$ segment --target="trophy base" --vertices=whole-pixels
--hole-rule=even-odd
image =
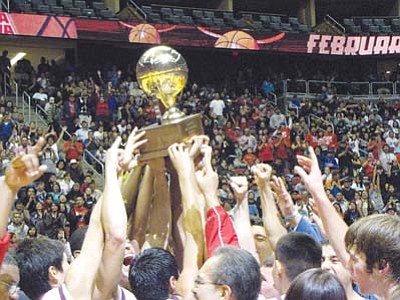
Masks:
[[[202,119],[201,114],[196,114],[173,120],[173,122],[159,125],[155,124],[149,126],[141,129],[139,132],[146,131],[145,137],[148,141],[141,149],[141,153],[139,157],[139,161],[144,161],[168,156],[168,150],[169,146],[175,143],[180,143],[188,141],[193,135],[200,135],[204,133],[202,123]]]

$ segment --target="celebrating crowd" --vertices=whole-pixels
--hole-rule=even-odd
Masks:
[[[0,100],[1,171],[3,196],[0,218],[0,261],[5,258],[0,270],[0,299],[18,299],[19,287],[31,299],[214,299],[279,299],[285,295],[286,299],[390,299],[399,299],[400,224],[398,215],[399,209],[400,151],[398,102],[352,103],[340,100],[331,86],[323,87],[317,99],[287,99],[297,110],[288,110],[284,103],[275,105],[271,101],[276,81],[266,79],[256,93],[247,90],[221,90],[190,83],[177,103],[186,114],[202,113],[205,136],[194,136],[189,143],[172,145],[169,149],[170,165],[158,160],[138,163],[136,154],[147,140],[135,130],[159,122],[162,111],[155,100],[146,96],[135,81],[133,68],[122,71],[115,66],[88,76],[71,72],[64,78],[61,69],[43,59],[35,72],[27,72],[31,81],[27,86],[35,105],[40,106],[48,125],[44,128],[33,123],[26,124],[23,115],[17,113],[14,103],[3,96]],[[98,171],[105,165],[103,190],[97,189],[93,171],[83,172],[84,159]],[[8,271],[12,265],[18,272]]]

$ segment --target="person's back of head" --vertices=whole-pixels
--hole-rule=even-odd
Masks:
[[[62,284],[64,271],[63,268],[64,253],[65,249],[64,245],[59,241],[46,238],[40,238],[38,239],[25,239],[16,247],[16,258],[20,271],[20,286],[27,296],[33,300],[39,299],[44,294],[51,289]]]
[[[87,230],[88,230],[88,226],[84,226],[75,230],[72,234],[70,238],[70,246],[72,254],[74,257],[75,258],[79,255],[85,238]]]
[[[318,268],[321,266],[322,252],[322,248],[318,241],[305,233],[291,232],[281,237],[276,244],[275,253],[275,257],[276,259],[282,267],[289,283],[297,276],[301,273],[312,268]],[[280,287],[281,292],[285,290],[285,288]]]
[[[261,279],[260,266],[252,254],[245,250],[235,247],[227,246],[218,248],[213,254],[212,259],[214,262],[212,268],[210,268],[210,278],[212,282],[219,286],[226,285],[230,288],[233,296],[235,300],[257,300],[261,287]]]
[[[179,276],[179,271],[177,263],[174,256],[169,251],[159,248],[151,248],[144,251],[133,259],[129,272],[129,280],[132,290],[138,300],[155,300],[168,299],[170,291],[174,288],[175,283]]]
[[[321,269],[315,268],[317,269],[311,269],[304,272],[299,275],[293,280],[289,289],[286,295],[285,300],[347,300],[346,292],[344,288],[338,279],[333,275],[327,271]]]

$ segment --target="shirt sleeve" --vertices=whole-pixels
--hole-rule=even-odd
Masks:
[[[206,240],[207,248],[207,252],[209,257],[213,255],[214,250],[222,246],[233,246],[240,247],[237,235],[235,231],[233,223],[231,219],[225,210],[221,206],[217,206],[209,209],[207,213],[207,219],[205,229]]]
[[[300,221],[294,231],[299,232],[301,232],[307,234],[315,239],[320,242],[322,242],[325,240],[326,240],[316,225],[317,224],[312,223],[307,219],[304,217],[303,216],[300,220]]]
[[[7,232],[5,236],[4,236],[2,240],[0,240],[0,267],[5,255],[8,249],[10,240],[10,234]]]

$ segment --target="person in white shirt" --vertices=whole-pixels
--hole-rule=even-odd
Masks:
[[[83,142],[81,143],[85,143],[85,142],[88,138],[89,131],[88,127],[88,123],[85,121],[84,120],[81,124],[81,128],[76,131],[75,133],[77,137],[77,140]]]
[[[33,94],[32,99],[36,101],[36,103],[43,107],[45,107],[45,105],[48,99],[48,95],[44,92],[43,88],[40,88],[39,91]]]
[[[397,159],[395,155],[392,153],[390,151],[389,145],[385,144],[379,153],[379,159],[382,166],[386,174],[390,174],[393,164],[397,163]]]
[[[224,120],[223,116],[223,112],[225,108],[225,104],[224,102],[220,97],[218,93],[215,93],[214,95],[214,99],[211,101],[209,106],[210,106],[212,112],[217,118],[220,125],[222,125]]]
[[[274,129],[278,128],[280,124],[284,123],[285,125],[287,124],[285,115],[281,113],[280,109],[278,108],[276,108],[273,114],[270,119],[270,127]]]

